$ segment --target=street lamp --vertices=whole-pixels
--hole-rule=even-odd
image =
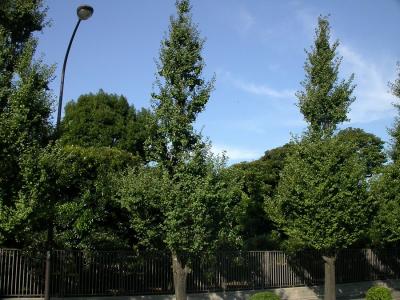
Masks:
[[[64,80],[67,61],[70,49],[77,30],[81,21],[89,19],[93,15],[94,10],[91,6],[87,5],[82,5],[77,8],[77,12],[78,20],[71,37],[68,45],[64,60],[63,65],[61,76],[60,91],[59,97],[58,110],[56,124],[56,138],[60,137],[59,136],[59,129],[61,117],[62,104],[63,96]],[[44,299],[49,300],[50,298],[51,262],[51,247],[53,236],[53,217],[51,214],[48,226],[47,248],[46,257],[45,282],[45,292]]]
[[[91,6],[87,5],[82,5],[77,8],[77,12],[78,20],[71,37],[68,45],[64,60],[62,72],[61,77],[60,91],[58,107],[58,111],[56,125],[56,133],[58,134],[61,117],[62,106],[63,94],[64,83],[65,71],[68,57],[71,46],[77,30],[81,21],[89,19],[92,15],[94,11],[94,10]]]

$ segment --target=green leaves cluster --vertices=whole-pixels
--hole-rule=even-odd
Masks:
[[[0,240],[10,246],[17,246],[19,242],[19,236],[17,232],[25,231],[22,220],[28,215],[28,211],[23,208],[19,194],[24,185],[22,171],[26,160],[36,156],[42,147],[46,145],[51,133],[51,127],[49,123],[50,107],[52,100],[47,86],[53,70],[34,58],[37,42],[33,36],[34,32],[41,30],[44,25],[45,11],[42,7],[42,1],[31,0],[25,1],[19,0],[15,1],[3,0],[0,5]]]
[[[400,128],[398,119],[391,132],[393,138],[392,163],[384,168],[383,142],[379,138],[360,129],[349,128],[336,133],[337,125],[346,120],[349,107],[353,101],[353,76],[346,80],[339,81],[340,58],[336,53],[339,42],[330,43],[330,31],[328,18],[319,17],[314,46],[307,53],[303,90],[297,93],[299,108],[309,125],[308,130],[302,137],[282,147],[268,151],[259,160],[226,168],[224,160],[212,157],[208,144],[193,127],[197,117],[205,108],[214,87],[214,81],[203,78],[205,64],[201,53],[205,42],[192,20],[190,1],[182,0],[176,2],[177,14],[171,18],[168,32],[162,41],[157,67],[156,89],[152,95],[152,111],[131,107],[125,97],[100,91],[95,94],[87,94],[68,104],[61,126],[60,142],[50,142],[53,129],[49,121],[52,99],[48,89],[53,69],[34,59],[37,41],[31,35],[45,26],[45,11],[40,0],[3,0],[0,4],[0,243],[8,246],[43,245],[49,216],[54,216],[55,242],[58,247],[97,249],[113,248],[168,249],[186,262],[199,253],[241,245],[243,236],[248,250],[277,246],[275,238],[288,238],[288,246],[332,251],[354,245],[366,234],[375,210],[379,211],[372,230],[374,240],[386,243],[396,243],[400,240],[399,225],[399,150]],[[390,85],[394,95],[400,97],[400,78]],[[263,209],[265,197],[268,199],[266,213]]]
[[[225,170],[222,163],[209,156],[206,161],[200,166],[198,162],[192,161],[184,165],[172,176],[166,171],[160,168],[146,168],[132,169],[118,180],[120,184],[120,197],[121,205],[129,211],[131,217],[130,221],[138,237],[138,244],[140,249],[153,250],[166,248],[182,257],[188,260],[195,255],[230,246],[238,246],[242,242],[238,236],[240,230],[239,223],[244,211],[241,205],[246,205],[242,194],[241,185],[236,180],[232,170]]]
[[[399,116],[397,116],[393,128],[389,130],[389,131],[392,136],[392,148],[390,152],[392,160],[390,164],[386,165],[382,172],[373,182],[371,192],[371,196],[375,202],[379,204],[379,209],[372,228],[372,237],[375,243],[381,245],[398,245],[400,241],[400,193],[400,162],[399,158],[400,150],[400,125]],[[391,89],[393,94],[400,99],[400,71],[398,77],[394,83],[390,84]],[[395,106],[400,112],[400,106],[396,102]]]
[[[350,104],[356,99],[351,95],[355,86],[352,85],[353,75],[346,81],[338,81],[338,75],[341,58],[336,56],[336,50],[339,45],[338,40],[330,45],[330,29],[327,17],[319,17],[314,46],[310,52],[306,51],[307,57],[304,68],[306,73],[306,78],[301,83],[304,89],[296,94],[299,100],[299,105],[300,111],[309,125],[310,130],[316,133],[323,134],[332,134],[338,124],[347,120],[347,114]]]
[[[371,196],[375,203],[379,204],[379,209],[373,223],[372,232],[372,238],[375,244],[382,245],[396,245],[400,240],[400,165],[398,161],[385,167],[382,173],[373,183],[371,192]]]
[[[389,132],[392,137],[392,147],[390,152],[392,160],[396,161],[399,160],[400,156],[400,118],[398,115],[393,126],[389,131]],[[398,69],[398,78],[393,83],[389,83],[389,86],[394,96],[396,96],[399,100],[400,98],[400,61],[397,65]],[[397,109],[400,114],[400,103],[395,103],[394,105]]]
[[[277,295],[271,292],[260,292],[253,294],[250,298],[250,300],[280,300],[281,298]]]
[[[275,231],[276,227],[270,218],[269,213],[264,211],[264,202],[266,197],[274,197],[280,179],[281,173],[284,167],[286,158],[290,153],[292,144],[286,144],[284,146],[269,150],[259,159],[252,162],[245,162],[238,164],[232,166],[238,176],[237,180],[243,182],[243,191],[249,199],[245,215],[241,222],[243,229],[242,235],[244,236],[245,249],[252,250],[279,249],[281,240],[279,234]]]
[[[349,127],[338,132],[337,137],[341,142],[346,143],[350,143],[354,146],[353,151],[359,155],[366,163],[368,177],[378,173],[383,165],[386,161],[386,156],[384,152],[384,142],[378,137],[359,128],[355,128]]]
[[[337,124],[346,120],[349,106],[354,99],[351,95],[354,88],[351,84],[352,77],[346,82],[337,83],[340,58],[336,58],[337,41],[331,46],[329,42],[329,24],[327,18],[319,17],[314,46],[311,52],[307,52],[307,60],[305,65],[306,79],[302,84],[305,90],[298,93],[300,110],[309,124],[309,129],[300,139],[296,140],[282,172],[276,195],[273,200],[269,199],[268,211],[272,211],[272,217],[279,227],[288,237],[288,244],[293,248],[311,248],[330,253],[353,245],[365,235],[371,219],[374,206],[374,202],[368,197],[368,177],[386,160],[382,152],[383,144],[381,140],[360,130],[350,128],[334,134]]]
[[[106,147],[94,147],[64,146],[57,144],[48,146],[30,160],[25,160],[25,167],[22,172],[25,184],[20,194],[21,202],[31,213],[25,226],[30,227],[32,235],[36,233],[44,236],[49,224],[49,215],[54,216],[54,224],[55,232],[54,237],[56,246],[71,248],[106,249],[125,248],[129,247],[130,234],[128,218],[125,213],[114,199],[115,187],[111,184],[113,175],[123,170],[128,166],[138,165],[141,160],[127,152]],[[43,243],[44,239],[36,238],[36,241],[30,240],[30,244]]]
[[[373,286],[367,291],[366,296],[366,300],[391,300],[393,299],[391,291],[389,288],[382,286]]]
[[[156,84],[159,91],[152,93],[152,103],[155,115],[155,120],[153,127],[156,133],[148,142],[152,159],[165,168],[172,174],[176,165],[184,163],[186,154],[196,148],[200,142],[200,136],[193,130],[193,124],[199,112],[203,111],[213,88],[213,80],[206,82],[201,76],[204,67],[204,63],[201,54],[204,41],[199,36],[197,29],[192,22],[190,14],[190,4],[188,0],[183,0],[176,3],[177,17],[171,17],[168,35],[162,42],[157,69],[158,78]]]
[[[193,124],[198,114],[203,111],[213,88],[213,80],[207,82],[201,77],[204,65],[201,53],[203,41],[191,19],[189,0],[176,1],[177,17],[172,17],[167,37],[162,41],[158,65],[157,91],[153,93],[152,103],[155,116],[152,128],[152,134],[146,142],[149,155],[152,161],[149,167],[132,170],[121,179],[120,197],[122,205],[130,211],[132,224],[139,237],[139,243],[148,249],[155,245],[160,245],[167,248],[183,262],[183,266],[190,261],[190,257],[219,247],[223,244],[236,244],[241,241],[238,235],[239,221],[242,211],[239,207],[245,202],[239,183],[234,182],[230,171],[223,171],[223,164],[209,154],[209,147],[193,129]]]
[[[354,146],[351,142],[344,142],[338,137],[316,140],[312,138],[306,137],[293,146],[292,153],[287,159],[286,164],[283,170],[277,192],[277,196],[268,204],[269,211],[273,212],[271,217],[289,238],[289,245],[294,248],[309,248],[327,251],[337,250],[351,246],[363,236],[368,229],[372,214],[375,208],[374,203],[368,196],[367,183],[367,177],[368,169],[364,158],[354,151]]]
[[[126,97],[106,93],[101,90],[96,94],[91,94],[81,95],[76,102],[68,102],[65,108],[65,115],[61,124],[61,139],[63,144],[76,145],[84,147],[115,147],[119,149],[124,150],[141,157],[145,160],[145,155],[144,142],[150,134],[150,124],[153,116],[149,110],[143,109],[139,111],[133,106],[129,105]]]

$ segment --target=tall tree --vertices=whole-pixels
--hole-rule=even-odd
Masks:
[[[264,213],[264,201],[265,197],[274,198],[280,180],[280,176],[284,167],[293,145],[289,143],[282,146],[266,151],[264,155],[259,159],[252,162],[247,162],[234,165],[231,167],[239,170],[239,177],[243,182],[244,191],[249,198],[246,215],[243,221],[243,236],[246,249],[255,250],[275,249],[284,247],[286,241],[284,236],[277,232],[275,227],[269,216],[269,212]],[[368,172],[368,176],[372,176],[382,165],[386,160],[383,151],[384,142],[378,137],[359,128],[347,128],[337,132],[337,137],[341,142],[353,144],[353,151],[358,153],[364,160],[366,164]]]
[[[19,246],[21,238],[18,234],[24,230],[24,221],[32,209],[19,211],[19,192],[23,185],[21,172],[22,166],[27,158],[36,156],[38,152],[47,143],[51,129],[49,121],[51,98],[47,86],[53,70],[44,65],[39,61],[33,60],[37,42],[33,35],[37,31],[41,30],[44,25],[45,11],[42,6],[42,1],[36,0],[19,0],[15,1],[5,0],[0,3],[0,237],[1,243],[11,246]]]
[[[339,41],[335,41],[331,46],[330,41],[330,29],[327,17],[319,17],[314,45],[309,52],[306,49],[307,59],[304,66],[306,74],[305,80],[301,82],[304,89],[296,94],[299,100],[298,106],[305,119],[308,123],[311,130],[316,133],[328,134],[332,134],[335,129],[337,124],[347,120],[347,113],[350,105],[355,99],[352,94],[355,85],[352,85],[353,75],[347,80],[338,81],[339,68],[342,58],[336,55],[336,50],[339,45]]]
[[[106,93],[101,90],[96,94],[91,94],[81,95],[76,102],[69,102],[65,108],[65,115],[61,123],[61,139],[64,144],[77,145],[84,147],[113,147],[130,152],[135,155],[139,155],[144,159],[144,143],[149,134],[149,126],[152,115],[148,110],[144,109],[137,111],[134,106],[130,106],[125,97]]]
[[[344,141],[337,137],[320,139],[316,140],[312,137],[304,137],[293,146],[292,153],[287,159],[281,177],[276,196],[268,201],[268,211],[277,225],[288,237],[288,246],[293,249],[314,249],[320,251],[325,262],[325,299],[335,299],[335,261],[337,252],[356,243],[367,234],[371,220],[376,208],[375,203],[368,195],[368,168],[363,157],[354,150],[354,144],[350,141]]]
[[[395,122],[393,128],[389,130],[390,135],[391,133],[392,139],[392,143],[391,156],[394,162],[400,159],[400,104],[399,102],[395,104],[394,104],[397,109],[399,113],[399,115],[395,120]],[[400,63],[399,61],[397,65],[398,69],[398,78],[393,83],[389,83],[389,86],[394,96],[396,96],[399,100],[400,98]]]
[[[332,46],[329,41],[330,29],[327,18],[319,17],[314,46],[311,52],[307,52],[307,60],[305,64],[306,78],[302,83],[304,90],[297,93],[300,110],[309,125],[308,131],[301,140],[295,142],[292,155],[287,159],[278,188],[277,195],[271,205],[275,205],[275,213],[273,217],[279,226],[287,235],[293,247],[303,247],[321,250],[325,265],[325,299],[330,300],[336,299],[335,284],[335,261],[337,251],[352,245],[365,235],[365,230],[371,218],[372,201],[367,197],[367,177],[369,169],[366,160],[366,154],[356,150],[360,147],[351,139],[342,138],[347,134],[334,135],[337,124],[346,120],[350,104],[354,101],[352,79],[352,75],[349,80],[338,83],[338,75],[341,58],[336,57],[337,40]]]
[[[392,160],[392,162],[384,168],[382,174],[375,179],[372,188],[371,196],[373,200],[379,203],[379,211],[374,221],[374,225],[372,229],[372,236],[373,240],[376,244],[387,245],[399,245],[400,241],[400,221],[398,216],[400,215],[400,129],[400,117],[397,115],[393,127],[389,131],[392,137],[392,148],[390,152]],[[393,83],[389,83],[392,92],[400,101],[400,63],[398,63],[398,77]],[[400,104],[398,101],[395,106],[400,113]]]
[[[162,41],[158,65],[158,76],[157,81],[158,93],[153,93],[153,107],[155,111],[155,121],[156,135],[150,140],[152,158],[160,164],[170,175],[174,174],[176,165],[184,164],[187,154],[191,152],[202,143],[200,136],[193,130],[193,124],[198,114],[203,111],[213,88],[214,80],[207,82],[201,77],[204,66],[204,62],[201,53],[204,42],[200,37],[196,27],[192,22],[190,12],[190,4],[188,0],[176,1],[177,17],[171,17],[168,37]]]
[[[139,233],[143,242],[154,240],[160,241],[171,253],[176,300],[186,299],[186,280],[190,267],[192,258],[215,248],[220,240],[238,242],[236,220],[241,210],[239,209],[242,198],[242,192],[230,175],[221,169],[221,164],[210,156],[208,145],[201,140],[201,136],[193,130],[193,124],[198,114],[203,111],[213,88],[213,80],[205,81],[202,77],[204,63],[201,53],[204,41],[200,37],[196,27],[192,22],[190,12],[191,7],[188,0],[176,0],[177,17],[171,17],[168,35],[162,42],[158,64],[157,92],[152,94],[155,117],[153,127],[156,134],[151,136],[147,143],[152,163],[149,167],[139,170],[139,176],[126,176],[122,178],[121,195],[121,202],[132,213],[132,225]]]

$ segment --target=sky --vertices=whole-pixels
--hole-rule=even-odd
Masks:
[[[400,0],[332,0],[328,1],[312,0],[192,0],[192,14],[201,36],[206,39],[202,54],[206,64],[203,75],[207,80],[216,77],[215,88],[204,112],[198,116],[195,128],[211,141],[214,153],[226,152],[230,163],[255,160],[261,157],[265,151],[283,145],[305,130],[306,124],[297,106],[296,92],[302,89],[300,82],[304,79],[305,49],[309,50],[313,43],[318,15],[329,16],[331,28],[331,41],[340,40],[338,55],[343,57],[338,76],[345,80],[354,72],[356,87],[354,91],[355,101],[350,108],[349,121],[340,126],[361,128],[380,137],[386,142],[391,141],[387,131],[391,126],[397,113],[392,104],[397,100],[389,93],[388,82],[396,80],[396,62],[400,60]],[[167,34],[170,16],[175,13],[175,0],[84,0],[94,8],[94,14],[89,20],[81,22],[69,55],[64,85],[64,102],[75,100],[82,94],[95,93],[101,88],[106,92],[124,95],[137,108],[150,108],[151,93],[154,89],[156,67],[161,41]],[[59,92],[61,68],[68,43],[77,20],[76,9],[83,2],[74,0],[45,0],[51,25],[38,34],[38,55],[46,64],[56,64],[55,77],[51,85],[56,100]]]

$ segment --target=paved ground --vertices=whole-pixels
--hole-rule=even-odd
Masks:
[[[380,285],[388,287],[392,289],[392,295],[394,300],[400,300],[400,280],[388,280],[384,281],[376,281],[341,284],[337,284],[337,300],[365,300],[364,296],[366,292],[371,286]],[[318,300],[323,299],[323,286],[315,286],[313,287],[305,287],[283,288],[268,290],[272,291],[280,296],[282,300]],[[188,296],[188,300],[248,300],[252,294],[259,292],[259,290],[255,291],[241,291],[221,293],[189,294]],[[113,297],[70,297],[64,299],[66,300],[174,300],[174,295],[148,295],[146,296],[135,296]],[[6,300],[14,300],[18,299],[29,300],[39,300],[42,298],[17,298],[13,297]],[[51,298],[51,300],[61,300],[65,298]]]

